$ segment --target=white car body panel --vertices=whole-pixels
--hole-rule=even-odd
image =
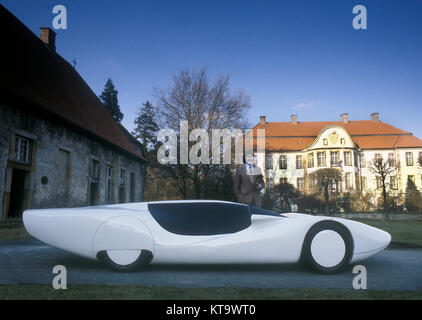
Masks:
[[[94,237],[92,246],[93,254],[94,255],[103,250],[137,250],[140,248],[151,251],[154,255],[154,245],[152,235],[144,222],[132,216],[119,216],[117,217],[113,217],[102,224],[97,231]]]
[[[392,239],[387,232],[351,220],[294,213],[283,214],[283,217],[253,214],[251,218],[251,226],[234,233],[210,235],[183,235],[170,232],[163,228],[148,211],[148,202],[65,209],[26,210],[23,216],[24,225],[31,235],[50,245],[85,257],[95,259],[98,252],[105,250],[122,261],[131,261],[136,250],[149,250],[153,255],[152,263],[193,263],[197,264],[240,263],[295,263],[299,261],[305,236],[311,227],[317,222],[330,220],[340,223],[350,231],[355,245],[351,262],[362,260],[386,248]],[[154,203],[233,203],[221,201],[208,201],[195,200],[191,201],[163,201]]]

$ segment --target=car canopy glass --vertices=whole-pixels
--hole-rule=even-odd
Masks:
[[[176,234],[187,235],[212,235],[234,233],[245,229],[251,225],[251,217],[248,206],[241,204],[217,202],[175,202],[171,203],[152,203],[148,204],[149,211],[159,225],[168,231]]]

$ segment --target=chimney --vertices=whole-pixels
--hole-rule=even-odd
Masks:
[[[297,124],[298,123],[297,119],[298,121],[298,116],[296,115],[291,115],[291,123],[293,124]]]
[[[344,123],[348,123],[349,121],[348,117],[348,113],[342,113],[341,116],[341,122]]]
[[[266,116],[260,116],[260,123],[261,125],[265,125],[266,123]]]
[[[371,116],[371,120],[375,122],[379,122],[379,113],[372,113]]]
[[[46,27],[42,27],[41,29],[40,27],[40,38],[47,46],[52,52],[56,52],[56,48],[55,43],[56,33],[51,29]]]

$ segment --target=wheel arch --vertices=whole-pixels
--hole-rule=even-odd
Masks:
[[[353,256],[354,252],[354,239],[352,234],[348,227],[340,222],[334,220],[330,220],[328,219],[326,220],[322,220],[315,223],[309,228],[304,237],[301,250],[300,259],[299,261],[304,261],[305,255],[305,248],[307,240],[308,234],[310,234],[311,230],[324,226],[334,225],[343,229],[348,236],[350,241],[351,251],[350,258],[349,256],[348,262],[350,262]]]
[[[121,216],[117,217],[114,217],[106,221],[99,227],[94,236],[92,244],[92,250],[95,257],[102,251],[111,250],[146,250],[154,254],[154,243],[152,234],[146,224],[140,220],[130,216]]]

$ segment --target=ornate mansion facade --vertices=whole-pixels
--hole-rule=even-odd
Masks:
[[[422,169],[417,160],[422,157],[422,141],[409,132],[401,130],[379,120],[379,113],[372,113],[371,120],[349,121],[348,114],[341,114],[341,121],[305,122],[299,122],[296,115],[291,115],[291,122],[266,122],[266,116],[260,116],[260,121],[253,129],[265,129],[265,154],[257,152],[257,164],[265,173],[267,188],[279,183],[288,182],[304,193],[313,193],[315,189],[314,182],[309,178],[309,174],[321,168],[335,168],[341,171],[343,179],[336,187],[336,191],[340,193],[351,191],[373,192],[378,196],[382,193],[380,179],[368,168],[370,162],[374,159],[382,159],[391,161],[396,169],[387,179],[389,192],[398,195],[403,194],[406,189],[408,179],[412,179],[419,190],[422,190]]]

